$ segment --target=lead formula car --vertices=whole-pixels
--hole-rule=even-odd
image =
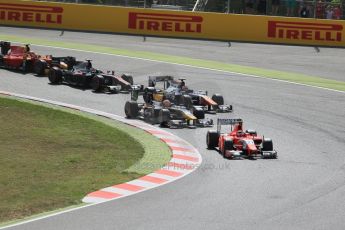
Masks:
[[[224,158],[236,159],[243,158],[248,158],[252,159],[258,157],[267,159],[268,158],[277,158],[277,152],[273,148],[273,144],[272,139],[259,136],[255,130],[249,129],[245,131],[243,129],[243,123],[242,119],[217,119],[217,130],[208,130],[206,138],[206,142],[208,149],[212,149],[217,148]],[[222,131],[222,126],[227,125],[231,126],[231,131],[227,133]]]

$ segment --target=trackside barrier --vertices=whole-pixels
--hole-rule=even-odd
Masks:
[[[48,2],[42,2],[14,0],[0,0],[0,25],[32,27],[101,32],[140,35],[199,39],[229,41],[299,45],[345,47],[345,35],[344,31],[345,21],[316,19],[276,17],[268,16],[227,14],[216,13],[160,10],[156,9],[144,9],[94,5]]]

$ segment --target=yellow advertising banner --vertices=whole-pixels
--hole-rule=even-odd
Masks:
[[[345,21],[335,20],[309,19],[266,16],[229,14],[164,10],[131,8],[95,5],[62,3],[38,1],[10,0],[0,0],[0,25],[6,25],[73,30],[102,32],[154,36],[185,38],[245,42],[300,45],[345,47]]]

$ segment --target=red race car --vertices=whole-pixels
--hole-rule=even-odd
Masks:
[[[13,45],[9,42],[0,41],[1,48],[0,61],[0,67],[8,69],[21,70],[24,72],[33,72],[39,75],[45,75],[51,66],[60,66],[62,65],[67,67],[69,61],[76,58],[70,57],[52,57],[52,55],[46,55],[42,56],[30,51],[30,48],[28,44],[24,46],[17,46]]]
[[[273,148],[273,141],[269,138],[264,138],[263,136],[259,136],[255,130],[243,130],[243,119],[217,119],[217,130],[209,130],[207,133],[206,141],[208,149],[212,149],[218,147],[219,151],[223,156],[225,158],[235,159],[240,158],[249,158],[251,159],[260,157],[261,158],[266,158],[277,159],[277,152]],[[231,131],[228,133],[224,133],[220,131],[225,124],[231,127]]]

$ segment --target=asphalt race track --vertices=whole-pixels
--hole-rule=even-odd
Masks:
[[[101,69],[112,69],[133,74],[136,83],[147,84],[147,75],[157,73],[172,74],[176,76],[186,76],[189,88],[202,89],[223,94],[227,103],[233,104],[235,112],[231,114],[221,114],[222,117],[243,117],[245,128],[254,128],[261,134],[272,138],[279,157],[277,160],[225,160],[217,151],[206,150],[205,137],[207,129],[185,130],[169,130],[187,140],[199,150],[203,158],[203,163],[198,170],[176,182],[129,197],[69,212],[17,226],[10,229],[40,229],[44,230],[65,229],[192,229],[344,229],[345,203],[345,93],[337,92],[265,79],[256,78],[161,63],[88,53],[46,49],[42,47],[31,47],[41,54],[72,55],[80,59],[90,58],[94,60],[93,64]],[[273,65],[278,69],[291,69],[294,63],[298,63],[294,71],[345,81],[343,74],[344,50],[321,49],[321,53],[317,53],[311,48],[237,44],[227,52],[231,53],[233,48],[238,51],[236,55],[243,64],[256,66],[269,67],[269,60],[281,60],[281,67],[277,62]],[[123,106],[129,95],[125,94],[113,95],[97,94],[89,90],[82,90],[63,85],[55,86],[49,85],[47,78],[0,70],[0,90],[29,95],[91,108],[124,116]],[[157,39],[138,45],[141,38],[104,35],[104,42],[108,44],[114,36],[113,47],[133,46],[143,50],[163,47],[162,53],[172,49],[176,54],[186,49],[187,55],[200,58],[199,50],[212,49],[208,56],[220,59],[225,57],[217,54],[224,51],[226,46],[220,43],[195,41],[179,41],[173,44],[162,43],[169,40]],[[24,36],[34,36],[53,39],[55,33],[56,38],[60,32],[5,28],[1,27],[1,31]],[[98,34],[79,35],[85,38],[85,42],[103,43],[102,36]],[[258,59],[254,62],[249,61],[253,48]],[[322,62],[315,62],[321,57],[316,55],[334,55],[334,58],[322,58]],[[65,36],[77,36],[76,33],[65,32]],[[332,69],[330,76],[327,75],[327,68]],[[284,50],[284,55],[279,54],[278,49]],[[305,59],[306,51],[310,57]],[[209,118],[217,118],[213,114]]]

